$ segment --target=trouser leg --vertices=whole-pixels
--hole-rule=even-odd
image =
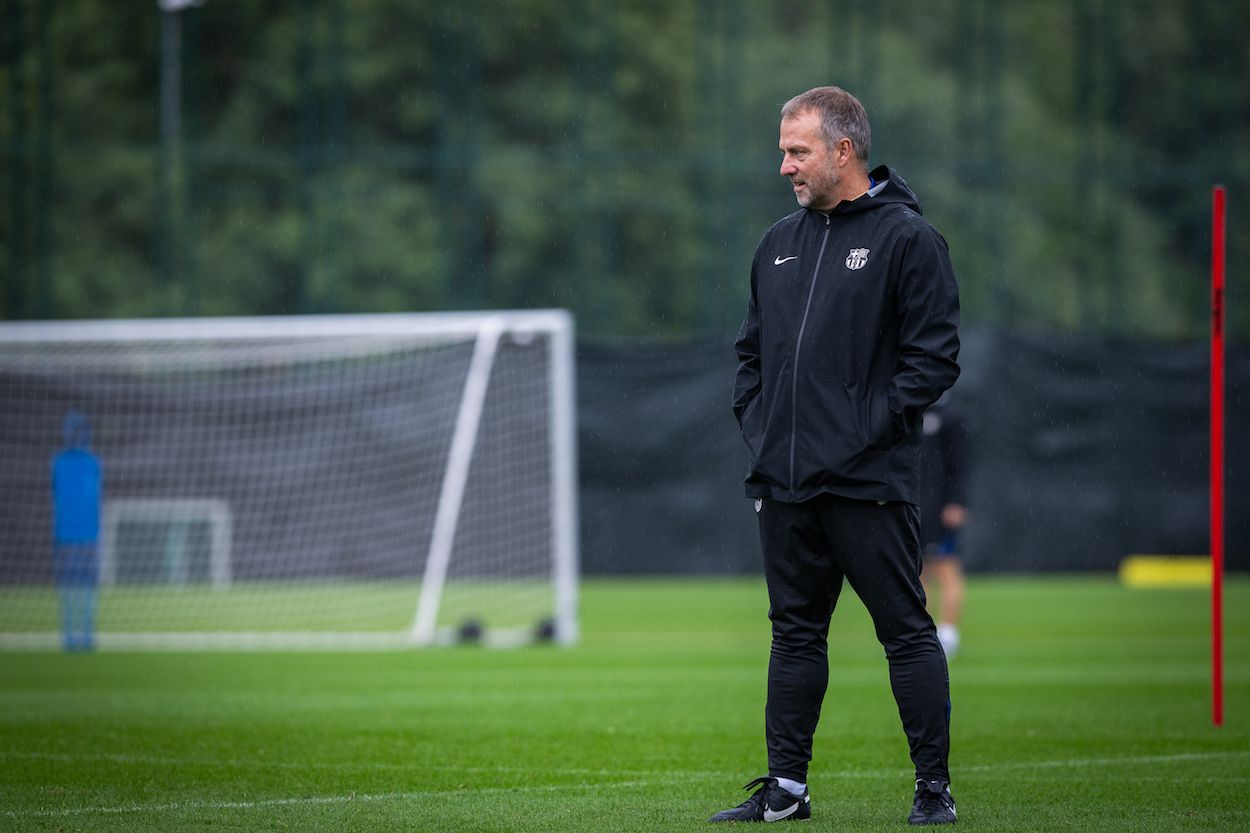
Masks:
[[[62,646],[65,651],[75,650],[75,588],[73,568],[72,548],[66,545],[56,544],[54,548],[54,571],[58,594]]]
[[[59,589],[61,636],[62,648],[66,651],[71,651],[75,648],[73,607],[74,603],[72,588],[64,586]]]
[[[766,581],[769,594],[772,635],[765,720],[770,774],[805,782],[812,751],[812,743],[828,682],[827,638],[830,619],[841,588],[842,575],[833,561],[818,510],[810,503],[793,504],[764,500],[758,515]]]
[[[85,584],[78,590],[79,624],[78,628],[79,638],[79,649],[84,650],[90,650],[94,648],[95,640],[96,590],[91,584]]]
[[[837,563],[870,614],[889,663],[890,680],[918,778],[950,780],[948,768],[950,699],[948,669],[933,622],[927,611],[920,576],[922,562],[918,536],[919,524],[918,509],[908,503],[861,501],[832,497],[820,500],[822,517]]]
[[[59,593],[63,649],[70,651],[91,649],[94,644],[94,627],[96,611],[96,591],[98,584],[98,568],[95,544],[71,544],[57,543],[54,549],[54,567]]]

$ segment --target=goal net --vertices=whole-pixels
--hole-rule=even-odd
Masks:
[[[91,431],[86,449],[98,462],[100,494],[93,572],[95,641],[101,648],[383,648],[445,643],[465,639],[503,645],[544,638],[566,644],[577,638],[577,519],[572,322],[564,311],[69,322],[9,322],[0,330],[0,648],[57,646],[61,575],[55,566],[53,459],[68,445],[61,428],[69,412]]]

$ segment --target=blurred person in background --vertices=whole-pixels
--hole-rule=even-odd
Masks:
[[[827,632],[845,578],[866,606],[888,660],[891,684],[916,772],[910,824],[954,823],[956,817],[948,767],[950,700],[946,660],[926,605],[920,576],[919,453],[923,412],[958,378],[958,290],[945,240],[921,215],[917,198],[897,173],[884,165],[869,171],[870,124],[860,101],[839,87],[820,87],[796,96],[782,107],[780,129],[781,175],[789,181],[800,209],[777,222],[763,237],[754,256],[747,313],[736,344],[739,361],[733,405],[751,460],[745,487],[758,515],[772,629],[765,721],[769,774],[745,785],[757,789],[747,802],[712,816],[712,822],[801,820],[812,816],[807,777],[814,736],[828,684]],[[835,712],[835,720],[854,720],[856,716]]]
[[[60,598],[63,647],[67,651],[91,651],[94,647],[94,631],[99,570],[97,560],[102,494],[101,464],[90,450],[90,423],[86,415],[71,409],[64,417],[62,425],[64,447],[53,459],[51,477],[53,514],[54,572]]]
[[[937,634],[948,660],[956,657],[960,642],[959,628],[965,599],[965,584],[961,556],[960,536],[967,520],[965,479],[968,468],[968,448],[966,427],[957,406],[951,400],[948,390],[924,415],[922,425],[920,496],[921,522],[924,562],[922,577],[928,598],[933,599],[932,585],[937,584],[938,613]]]

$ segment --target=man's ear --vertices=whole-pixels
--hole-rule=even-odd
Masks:
[[[855,154],[855,150],[853,144],[849,138],[843,137],[835,144],[835,159],[838,166],[843,166],[849,164]]]

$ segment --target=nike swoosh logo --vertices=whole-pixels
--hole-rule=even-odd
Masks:
[[[780,265],[791,260],[795,259],[799,256],[788,256],[790,257],[783,258],[777,257],[774,261],[774,265]]]
[[[777,821],[788,817],[797,811],[800,802],[797,802],[786,809],[779,811],[774,811],[765,805],[764,812],[764,822],[770,822]]]

